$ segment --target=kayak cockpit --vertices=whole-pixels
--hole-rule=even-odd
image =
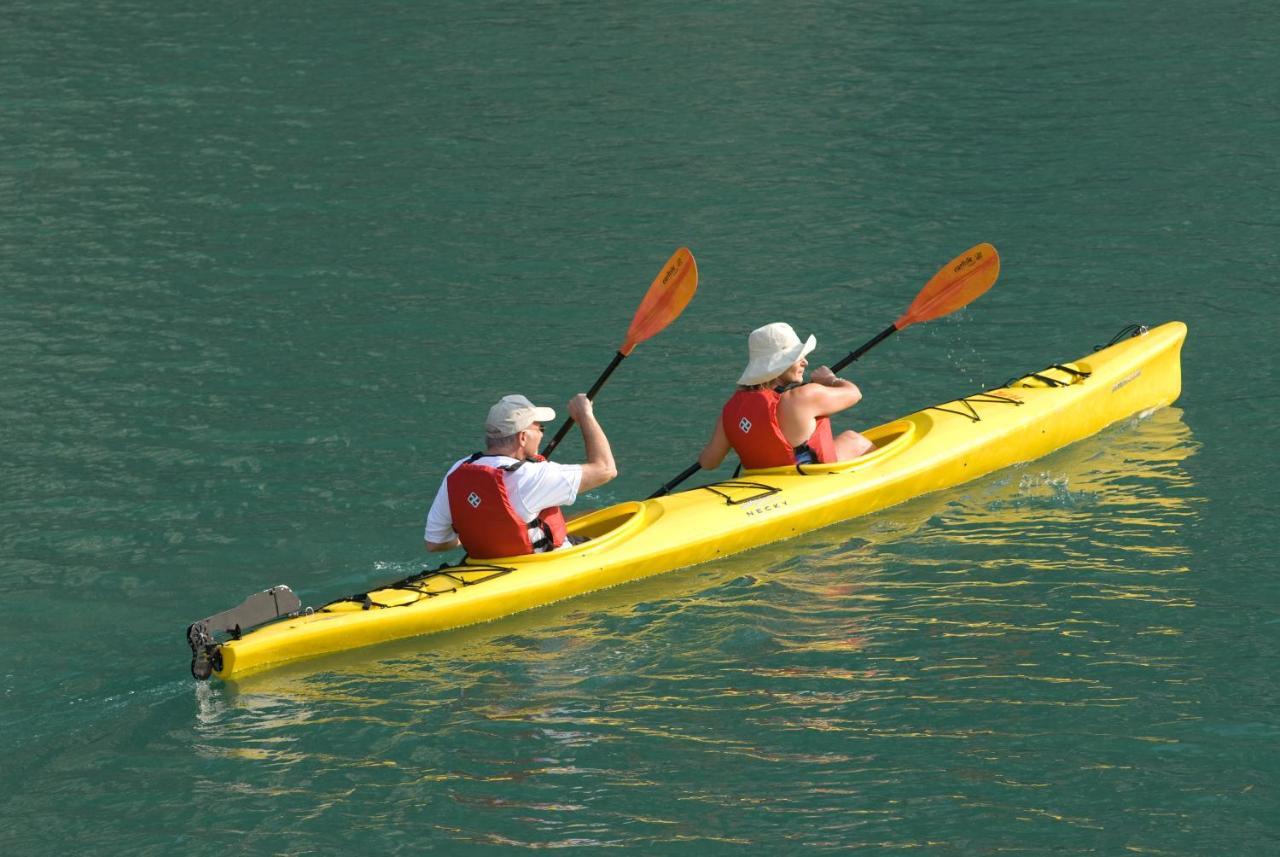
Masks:
[[[909,419],[901,419],[864,431],[862,435],[873,443],[874,448],[860,457],[847,461],[819,464],[792,465],[743,471],[742,476],[795,475],[799,473],[804,475],[844,473],[869,467],[892,457],[911,446],[916,438],[917,424]]]
[[[590,512],[567,522],[567,532],[570,537],[587,540],[579,544],[567,545],[554,551],[487,560],[481,563],[498,566],[519,566],[569,557],[623,541],[641,529],[647,514],[645,504],[637,501],[628,501]]]
[[[569,535],[581,538],[586,538],[598,543],[604,540],[612,541],[634,531],[640,527],[645,517],[645,507],[643,503],[635,501],[628,501],[582,515],[568,522],[567,527]]]

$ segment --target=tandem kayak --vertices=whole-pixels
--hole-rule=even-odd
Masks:
[[[1020,377],[1001,387],[936,405],[862,433],[876,444],[872,451],[853,461],[744,471],[740,476],[649,500],[623,502],[570,521],[569,533],[589,541],[549,553],[443,566],[316,608],[302,609],[296,595],[284,585],[258,593],[239,606],[188,627],[195,677],[230,680],[299,660],[485,622],[603,588],[722,557],[841,522],[1038,457],[1093,434],[1114,422],[1173,403],[1181,392],[1180,352],[1187,328],[1179,321],[1153,328],[1133,327],[1106,347],[1068,363],[1058,363]]]

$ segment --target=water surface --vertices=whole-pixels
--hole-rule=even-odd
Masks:
[[[548,847],[623,848],[646,854],[918,850],[939,854],[1263,854],[1276,850],[1278,556],[1272,448],[1278,119],[1272,7],[1245,0],[1223,4],[798,4],[360,4],[172,7],[148,2],[11,4],[0,45],[0,449],[0,582],[10,595],[0,613],[0,826],[13,853],[169,853],[194,847],[240,853],[483,853]],[[797,539],[452,634],[327,659],[234,685],[190,680],[184,626],[282,581],[314,605],[419,570],[421,519],[445,466],[475,446],[487,405],[515,389],[560,405],[605,368],[645,288],[677,245],[693,248],[702,284],[684,316],[620,367],[597,403],[623,473],[582,502],[595,506],[644,495],[692,461],[743,362],[746,331],[779,318],[819,337],[817,360],[832,362],[891,322],[940,264],[979,240],[1001,249],[1001,283],[971,309],[893,337],[848,371],[867,395],[847,424],[865,427],[1088,351],[1131,322],[1187,321],[1183,395],[1176,406],[985,479]]]

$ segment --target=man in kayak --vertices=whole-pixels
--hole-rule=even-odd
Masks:
[[[543,437],[543,424],[555,420],[555,410],[534,405],[522,395],[506,395],[490,409],[485,424],[487,448],[455,463],[446,474],[427,516],[424,538],[427,551],[443,551],[462,545],[473,559],[486,559],[553,550],[566,543],[565,518],[559,507],[574,503],[578,494],[605,484],[618,475],[610,445],[593,412],[592,401],[580,393],[568,402],[568,412],[582,430],[587,460],[584,464],[561,464],[544,460],[537,452]]]
[[[702,469],[718,468],[731,448],[738,454],[744,468],[753,469],[809,463],[824,463],[854,459],[873,448],[871,441],[852,430],[833,437],[829,417],[859,403],[862,393],[852,382],[836,377],[827,366],[820,366],[805,384],[806,357],[817,345],[814,335],[802,343],[790,325],[778,321],[753,330],[748,339],[749,363],[739,379],[737,390],[723,409],[710,439],[698,458]]]

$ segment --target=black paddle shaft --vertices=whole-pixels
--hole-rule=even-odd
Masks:
[[[701,465],[696,462],[671,480],[664,484],[661,488],[646,499],[654,499],[666,495],[675,487],[693,475],[701,469]]]
[[[607,368],[599,377],[587,393],[587,398],[593,401],[595,397],[607,379],[625,357],[621,352],[617,352]],[[551,454],[567,434],[575,422],[570,416],[562,425],[542,454],[544,458],[550,458]]]
[[[831,367],[832,373],[839,373],[841,370],[857,360],[864,354],[872,348],[897,331],[896,325],[891,325],[868,342],[843,358]]]

